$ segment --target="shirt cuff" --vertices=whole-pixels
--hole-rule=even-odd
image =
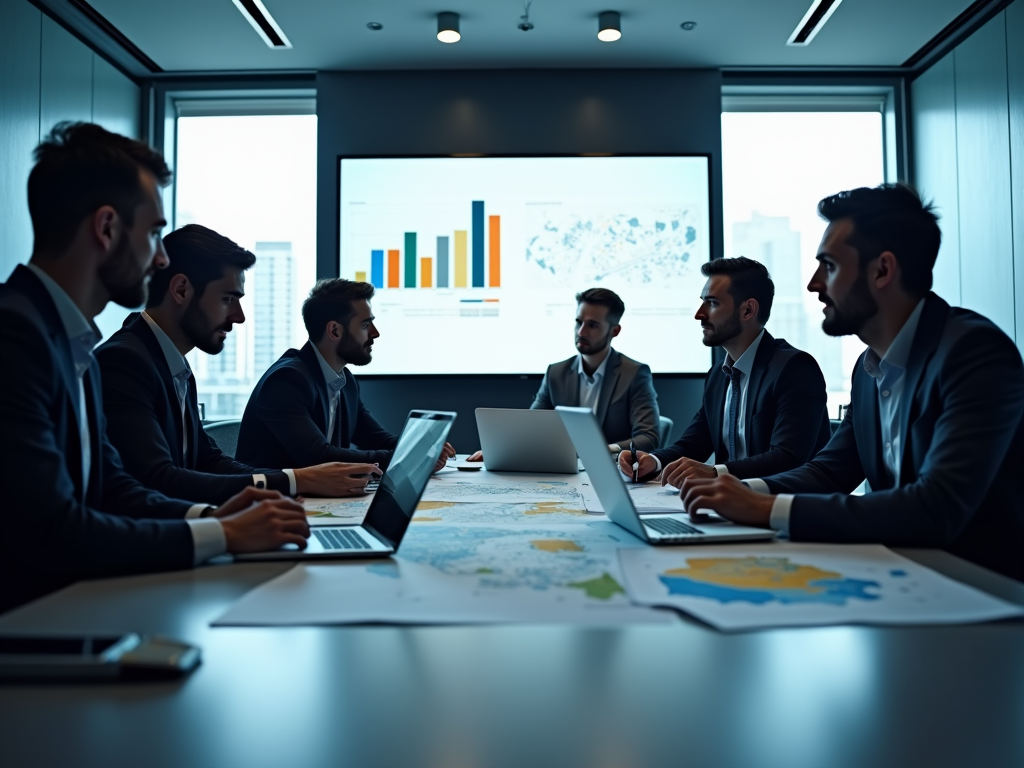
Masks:
[[[758,493],[765,494],[770,494],[770,490],[766,482],[758,478],[751,479],[748,479],[741,481],[751,489]]]
[[[289,489],[289,496],[293,497],[297,495],[297,483],[293,469],[283,469],[282,471],[288,479]]]
[[[204,511],[211,505],[205,504],[195,504],[189,508],[185,516],[185,520],[192,520],[200,518]]]
[[[662,470],[662,465],[660,460],[655,454],[650,454],[654,459],[656,463],[656,474],[660,474]]]
[[[194,546],[194,564],[198,565],[214,557],[224,554],[227,550],[226,538],[220,521],[215,518],[203,518],[201,519],[190,519],[186,521],[190,528]]]
[[[794,495],[790,494],[778,494],[774,502],[770,516],[770,527],[774,530],[778,531],[781,535],[789,537],[789,521]]]
[[[725,476],[730,474],[725,464],[715,464],[714,467],[718,476]],[[765,491],[757,491],[760,492],[767,492]]]

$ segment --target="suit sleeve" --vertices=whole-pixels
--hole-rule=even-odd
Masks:
[[[554,405],[550,393],[549,379],[551,375],[552,367],[549,366],[543,378],[538,391],[533,402],[530,407],[531,409],[554,410]]]
[[[363,453],[369,454],[365,460],[369,463],[380,463],[382,467],[386,467],[398,442],[398,437],[386,430],[373,416],[363,403],[359,394],[358,383],[356,383],[358,400],[356,426],[353,435],[353,441]]]
[[[631,433],[628,437],[611,441],[626,449],[632,438],[636,449],[648,452],[654,451],[659,445],[659,409],[651,371],[648,365],[644,364],[639,366],[629,388],[629,402]]]
[[[700,461],[706,461],[714,451],[714,445],[704,403],[707,401],[707,380],[704,395],[701,406],[679,440],[672,445],[651,452],[657,457],[663,467],[672,462],[684,457]]]
[[[102,371],[104,409],[107,419],[107,434],[110,441],[118,450],[123,469],[148,488],[197,503],[202,503],[218,506],[253,483],[251,470],[226,458],[213,446],[204,432],[196,436],[199,472],[183,468],[173,460],[171,446],[161,424],[153,393],[163,390],[163,384],[150,365],[126,347],[113,346],[100,349],[97,354]],[[287,491],[287,479],[281,472],[280,474]],[[220,474],[225,470],[234,474]]]
[[[224,454],[200,423],[197,439],[197,450],[196,473],[205,476],[222,476],[226,479],[244,482],[229,495],[234,495],[253,483],[252,476],[256,474],[266,475],[268,490],[276,490],[288,496],[290,489],[290,484],[287,476],[281,470],[251,467],[239,462]]]
[[[67,428],[58,415],[68,394],[58,383],[61,375],[53,365],[52,346],[35,325],[18,313],[5,313],[0,319],[0,356],[19,373],[0,400],[0,423],[4,424],[0,470],[6,498],[2,508],[4,535],[0,537],[0,565],[4,573],[4,599],[15,591],[7,580],[38,578],[53,584],[85,578],[191,567],[194,555],[191,531],[183,518],[188,505],[145,490],[126,474],[116,475],[120,463],[115,452],[103,437],[103,455],[92,460],[103,462],[102,472],[115,469],[115,478],[104,477],[104,502],[114,514],[108,514],[80,503],[57,436]],[[178,517],[174,520],[132,519],[146,517]]]
[[[966,333],[952,345],[937,382],[941,407],[916,480],[896,488],[871,492],[862,496],[816,495],[813,490],[798,487],[799,470],[767,481],[774,493],[788,486],[792,491],[811,490],[813,494],[794,497],[789,523],[791,539],[829,542],[875,542],[893,546],[949,547],[969,522],[984,499],[1024,416],[1024,366],[1016,346],[1002,334],[993,334],[989,328],[983,332]],[[834,438],[811,464],[832,453]],[[846,421],[835,437],[840,437],[850,422]]]
[[[754,456],[724,463],[730,473],[741,479],[766,477],[800,466],[813,456],[827,408],[827,392],[823,375],[815,360],[809,354],[801,353],[791,358],[783,368],[773,387],[776,409],[769,450]]]

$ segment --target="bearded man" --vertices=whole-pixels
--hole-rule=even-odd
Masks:
[[[774,296],[774,285],[765,266],[753,260],[743,257],[715,260],[702,264],[701,271],[708,279],[701,293],[701,303],[694,317],[702,325],[704,346],[723,348],[727,356],[722,365],[713,366],[706,378],[702,405],[679,441],[669,447],[638,455],[640,481],[649,480],[661,473],[662,484],[680,487],[686,478],[712,478],[729,475],[742,479],[783,472],[808,462],[829,440],[830,428],[826,410],[826,386],[820,369],[813,357],[765,331]],[[632,477],[632,460],[628,452],[620,455],[620,470]],[[714,452],[715,465],[705,463]]]
[[[225,455],[206,433],[198,412],[196,384],[185,356],[196,348],[212,356],[220,353],[233,326],[246,320],[240,301],[244,295],[244,272],[255,263],[255,256],[226,237],[200,225],[189,224],[164,237],[164,248],[173,266],[156,272],[151,278],[147,308],[141,314],[131,313],[120,331],[95,351],[103,376],[103,395],[110,439],[120,453],[126,470],[148,487],[188,499],[221,502],[247,487],[268,488],[287,495],[342,496],[362,494],[369,478],[381,471],[372,465],[335,462],[291,468],[254,468]]]

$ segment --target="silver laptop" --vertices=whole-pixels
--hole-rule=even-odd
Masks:
[[[635,508],[617,464],[609,459],[606,443],[596,419],[590,409],[559,406],[556,409],[582,460],[592,486],[609,518],[629,532],[653,545],[672,545],[711,542],[726,542],[774,539],[776,532],[765,529],[736,525],[727,521],[695,524],[686,513],[666,514],[662,508],[654,509],[659,514],[644,514],[644,508]]]
[[[381,479],[362,524],[312,527],[306,550],[300,550],[292,544],[273,551],[236,555],[235,560],[283,560],[385,557],[397,552],[441,452],[456,414],[451,412],[411,411],[387,470]]]
[[[579,471],[576,450],[558,415],[549,410],[476,408],[476,418],[485,467],[488,471],[542,473],[575,473]]]

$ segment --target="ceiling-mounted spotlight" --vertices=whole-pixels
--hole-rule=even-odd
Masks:
[[[368,22],[365,26],[372,31],[381,31],[383,28],[383,24],[376,22]]]
[[[616,11],[606,11],[599,14],[599,26],[598,39],[604,42],[612,42],[621,39],[621,28],[620,13]]]
[[[534,29],[534,25],[529,18],[530,8],[532,4],[532,0],[524,0],[524,14],[520,17],[521,21],[517,26],[522,31],[526,32]]]
[[[442,12],[438,14],[438,24],[437,39],[443,43],[457,43],[461,38],[459,27],[459,15],[452,12]]]
[[[696,28],[697,24],[695,21],[686,21],[681,23],[681,28],[685,31],[691,31]]]

